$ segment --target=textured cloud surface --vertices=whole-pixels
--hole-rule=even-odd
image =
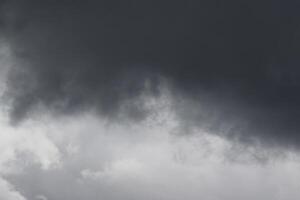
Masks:
[[[8,95],[12,102],[11,116],[14,121],[21,120],[42,105],[62,113],[72,113],[92,108],[107,117],[116,117],[121,111],[127,113],[129,118],[142,119],[147,114],[142,105],[134,105],[133,100],[146,90],[154,96],[160,95],[159,88],[163,79],[167,81],[176,98],[181,98],[195,103],[194,107],[204,106],[204,110],[195,108],[194,115],[185,116],[184,120],[188,118],[189,124],[210,126],[213,132],[222,132],[220,127],[231,126],[231,135],[237,135],[245,140],[251,141],[253,136],[267,143],[279,143],[290,146],[297,146],[299,142],[299,82],[299,51],[299,14],[297,1],[228,1],[224,2],[214,1],[98,1],[8,1],[2,5],[2,26],[4,38],[8,41],[15,57],[15,63],[10,75]],[[183,108],[179,108],[181,113],[190,114]],[[212,120],[206,120],[206,115],[211,115]]]
[[[241,199],[280,199],[295,200],[299,198],[299,157],[290,151],[280,158],[271,156],[282,152],[276,150],[267,152],[264,148],[241,150],[239,145],[235,146],[230,142],[219,137],[203,132],[199,134],[181,138],[170,134],[178,122],[173,118],[169,124],[161,125],[162,115],[160,120],[147,119],[144,123],[136,125],[110,125],[89,113],[71,118],[62,118],[58,121],[52,118],[44,119],[42,123],[36,123],[33,130],[48,134],[48,140],[55,144],[59,150],[60,159],[59,166],[55,157],[48,157],[51,164],[49,168],[41,168],[39,163],[28,162],[18,174],[9,174],[5,176],[27,199],[52,199],[56,200],[70,199],[74,200],[89,199],[102,199],[113,200],[120,199],[153,200],[164,199],[169,200],[186,198],[191,200],[202,199],[224,200]],[[269,161],[264,164],[259,161],[269,157]],[[43,157],[50,155],[51,151]],[[40,151],[41,147],[35,151]]]
[[[66,200],[97,199],[116,200],[120,199],[155,200],[197,199],[220,200],[256,199],[261,200],[276,199],[299,200],[299,192],[300,102],[299,38],[300,4],[297,0],[231,0],[227,1],[207,0],[176,1],[172,0],[147,1],[143,0],[124,1],[118,0],[7,0],[0,3],[0,200]]]

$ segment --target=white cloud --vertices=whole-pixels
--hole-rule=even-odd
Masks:
[[[22,196],[19,192],[14,189],[12,185],[11,185],[6,181],[5,180],[0,178],[0,199],[7,200],[26,200],[25,197]]]
[[[182,137],[174,134],[177,124],[176,118],[168,108],[168,101],[164,98],[163,105],[154,105],[159,102],[149,102],[152,110],[158,109],[156,117],[150,116],[148,120],[136,124],[128,123],[110,124],[91,113],[83,113],[77,116],[67,117],[47,116],[41,117],[37,120],[32,119],[17,127],[8,126],[4,116],[1,122],[0,141],[0,173],[5,174],[9,181],[29,199],[48,199],[69,200],[94,199],[99,198],[109,200],[121,199],[140,200],[179,200],[183,199],[196,200],[200,199],[215,200],[254,199],[258,200],[275,199],[297,200],[299,195],[300,164],[297,155],[291,153],[285,159],[277,158],[263,164],[254,160],[257,155],[272,155],[265,149],[246,148],[242,149],[234,147],[232,143],[223,138],[205,132],[201,130],[194,130],[199,133]],[[6,182],[5,183],[2,189],[22,200],[23,197]],[[228,155],[238,151],[237,161],[228,160]]]
[[[36,163],[43,169],[48,169],[55,166],[59,165],[59,158],[60,154],[57,148],[40,127],[33,124],[25,124],[19,127],[14,127],[10,126],[5,118],[3,113],[3,115],[0,115],[0,199],[7,200],[26,200],[8,181],[3,178],[6,176],[13,174],[18,174],[22,173],[25,168]]]
[[[34,198],[37,200],[48,200],[48,198],[43,195],[38,195]]]

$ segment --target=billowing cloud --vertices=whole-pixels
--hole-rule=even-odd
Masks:
[[[294,200],[298,199],[299,177],[299,157],[296,153],[276,148],[267,148],[263,146],[247,146],[223,138],[200,129],[196,130],[198,134],[187,135],[181,136],[177,134],[182,121],[172,109],[173,105],[165,96],[158,98],[147,98],[146,107],[151,109],[152,113],[139,123],[123,122],[110,124],[108,119],[99,117],[98,113],[88,111],[69,116],[64,116],[49,112],[39,118],[27,119],[17,126],[11,126],[6,117],[1,121],[0,166],[1,177],[5,184],[5,190],[17,200],[24,198],[37,200],[52,199],[58,200],[67,199],[77,200],[103,198],[108,200],[123,199],[149,200],[164,199],[225,199],[256,199],[261,200],[277,198],[281,199]]]
[[[44,132],[48,132],[54,142],[59,149],[62,157],[60,167],[43,169],[32,163],[23,169],[23,173],[10,175],[6,177],[18,189],[23,191],[23,195],[29,199],[70,199],[74,200],[103,198],[109,200],[121,199],[152,200],[164,199],[169,200],[186,198],[191,200],[202,199],[223,200],[242,199],[256,199],[260,200],[271,199],[279,199],[296,200],[298,196],[299,180],[300,176],[299,169],[299,155],[292,152],[281,152],[276,149],[265,150],[264,148],[237,150],[240,146],[222,138],[205,132],[181,138],[173,135],[172,132],[178,123],[175,119],[170,119],[171,123],[162,125],[160,120],[154,121],[150,118],[142,124],[135,124],[109,125],[94,115],[87,114],[74,117],[62,118],[58,121],[52,118],[47,118],[45,122],[35,126]],[[282,156],[271,156],[282,153]],[[260,162],[263,158],[267,162]]]
[[[234,0],[222,2],[212,0],[192,1],[173,1],[169,0],[149,1],[135,0],[131,1],[33,0],[23,1],[0,1],[0,199],[15,200],[56,200],[107,199],[154,200],[199,199],[218,200],[255,199],[259,200],[274,199],[299,200],[299,133],[300,129],[299,60],[299,2],[292,0],[283,1],[259,0],[246,1]]]
[[[33,123],[18,127],[18,128],[9,126],[8,121],[5,117],[5,114],[1,112],[0,119],[0,189],[0,198],[6,200],[26,200],[21,191],[15,189],[14,185],[7,181],[6,176],[13,175],[22,174],[24,169],[29,165],[34,164],[41,169],[46,170],[53,168],[58,167],[60,162],[60,153],[55,145],[52,140],[48,137],[46,133],[42,133],[40,128],[31,128],[35,125]]]
[[[19,192],[15,191],[13,187],[8,183],[5,180],[1,179],[0,180],[0,197],[1,199],[10,200],[26,200],[26,198],[22,196]]]
[[[189,102],[188,106],[183,104],[174,106],[189,124],[199,126],[206,124],[215,134],[224,132],[223,127],[230,127],[230,134],[249,142],[258,138],[265,143],[298,146],[299,140],[299,96],[297,92],[299,88],[298,52],[299,40],[297,1],[229,1],[222,3],[215,1],[191,1],[187,2],[175,1],[64,1],[9,1],[2,5],[2,24],[3,36],[11,48],[14,59],[14,66],[11,70],[7,95],[12,101],[11,115],[14,122],[21,120],[41,106],[63,113],[74,113],[84,110],[92,109],[106,117],[115,118],[121,112],[126,112],[129,118],[142,119],[148,114],[141,104],[129,103],[146,91],[154,96],[160,95],[161,82],[167,82],[176,100]],[[194,110],[190,115],[189,106]]]

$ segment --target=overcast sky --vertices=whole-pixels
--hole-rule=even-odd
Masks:
[[[0,200],[87,200],[91,199],[118,200],[254,200],[298,200],[300,196],[300,68],[300,25],[299,2],[295,0],[231,0],[227,1],[207,0],[184,1],[174,0],[135,0],[131,1],[113,0],[30,0],[26,1],[6,0],[0,3]]]

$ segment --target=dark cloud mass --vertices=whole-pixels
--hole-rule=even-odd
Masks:
[[[12,118],[16,121],[23,119],[31,111],[41,104],[64,113],[70,113],[95,107],[104,116],[113,116],[119,112],[123,103],[133,100],[147,89],[154,95],[159,95],[159,88],[162,78],[168,80],[175,99],[180,97],[191,100],[192,104],[178,108],[184,123],[195,125],[210,123],[209,128],[216,132],[221,132],[225,124],[233,124],[228,133],[246,140],[253,136],[267,142],[296,146],[300,144],[299,132],[300,128],[300,101],[299,36],[299,2],[294,0],[251,0],[241,0],[219,1],[214,0],[192,1],[173,1],[169,0],[151,1],[88,1],[47,0],[43,1],[6,1],[2,6],[2,27],[4,34],[11,46],[16,60],[10,74],[8,94],[12,101]],[[133,105],[130,112],[137,118],[144,114],[143,109]],[[203,102],[205,114],[197,113],[197,102]],[[207,120],[206,113],[213,113],[213,120]]]

